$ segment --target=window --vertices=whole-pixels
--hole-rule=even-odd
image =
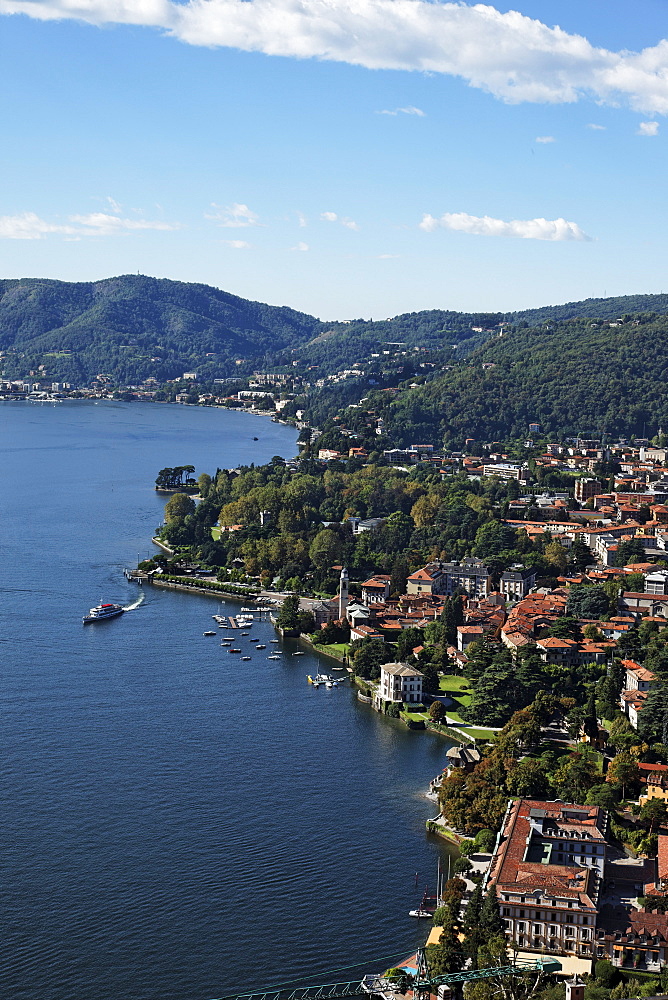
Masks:
[[[524,922],[518,922],[517,927],[518,932],[523,932],[525,928]]]
[[[519,917],[522,918],[525,916],[525,911],[524,909],[520,909],[519,912]]]
[[[505,916],[510,916],[510,907],[504,907],[502,910],[502,915]]]
[[[541,926],[538,924],[534,924],[534,934],[539,935],[541,932]]]

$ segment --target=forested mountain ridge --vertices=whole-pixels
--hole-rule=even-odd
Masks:
[[[291,364],[295,359],[303,366],[318,365],[323,376],[379,355],[381,359],[388,346],[400,344],[392,352],[422,348],[439,355],[433,359],[442,364],[461,361],[496,335],[504,322],[512,329],[579,316],[592,316],[611,321],[629,312],[668,313],[668,296],[656,295],[594,299],[514,313],[467,313],[435,309],[402,314],[390,319],[324,323],[316,317],[288,308],[247,300],[211,286],[129,274],[93,282],[69,282],[33,278],[0,280],[0,351],[4,352],[3,368],[8,378],[23,376],[43,365],[48,377],[78,384],[87,383],[99,373],[109,374],[117,384],[135,384],[152,375],[159,382],[180,377],[185,370],[196,370],[202,381],[266,366]],[[231,370],[231,362],[243,359],[247,364]]]
[[[129,275],[96,282],[78,283],[36,279],[0,280],[0,349],[25,356],[30,364],[47,363],[49,372],[74,381],[93,378],[98,372],[107,372],[122,381],[135,381],[151,375],[160,381],[181,375],[188,366],[206,364],[217,374],[216,364],[229,374],[227,363],[234,358],[258,358],[284,347],[297,345],[310,339],[321,329],[318,319],[295,310],[252,302],[209,286]]]
[[[580,434],[597,437],[655,435],[660,427],[668,428],[668,318],[649,313],[627,318],[624,322],[605,322],[582,319],[531,327],[506,328],[469,356],[466,362],[434,377],[418,388],[405,390],[382,411],[391,439],[406,443],[423,439],[460,447],[466,438],[487,442],[527,436],[529,422],[537,421],[546,435]]]
[[[585,300],[515,312],[459,312],[433,309],[401,314],[384,320],[353,320],[347,323],[323,324],[325,330],[298,351],[299,356],[307,355],[311,364],[319,364],[328,370],[334,370],[400,341],[408,350],[416,347],[449,352],[450,360],[459,361],[486,342],[502,323],[512,326],[534,325],[576,318],[589,318],[613,321],[629,313],[651,312],[668,315],[668,295],[635,295]]]

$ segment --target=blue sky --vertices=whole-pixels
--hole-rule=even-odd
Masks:
[[[668,290],[664,274],[668,235],[665,189],[668,98],[668,49],[664,0],[569,2],[534,0],[494,7],[406,0],[0,0],[0,84],[4,96],[0,153],[0,276],[90,280],[131,272],[209,283],[243,296],[302,309],[325,319],[383,317],[425,308],[514,309],[595,296]]]

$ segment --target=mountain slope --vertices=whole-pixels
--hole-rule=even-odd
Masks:
[[[22,354],[35,363],[45,361],[50,372],[64,376],[91,378],[101,370],[120,377],[132,371],[133,377],[172,378],[182,373],[184,366],[205,361],[208,353],[224,366],[232,359],[262,357],[265,353],[307,341],[321,328],[318,319],[291,309],[252,302],[211,287],[140,276],[128,275],[92,283],[73,283],[35,279],[0,281],[0,349]]]
[[[538,421],[547,435],[579,434],[598,437],[603,436],[654,435],[660,427],[668,428],[668,318],[659,315],[643,314],[618,325],[587,320],[572,320],[546,326],[513,328],[494,338],[472,354],[466,362],[436,376],[418,389],[405,389],[385,411],[392,438],[406,442],[424,438],[461,446],[467,437],[488,442],[527,435],[529,422]]]
[[[656,295],[594,299],[514,313],[464,313],[445,310],[424,310],[377,321],[355,320],[348,323],[324,323],[314,317],[286,307],[276,307],[244,299],[210,286],[128,274],[95,282],[74,283],[42,279],[0,280],[0,350],[6,354],[2,365],[8,377],[25,375],[43,365],[50,378],[85,383],[103,371],[122,384],[135,383],[153,375],[160,382],[180,376],[185,370],[196,369],[202,379],[225,377],[238,370],[232,362],[246,358],[245,370],[266,364],[289,364],[296,359],[308,365],[320,365],[320,374],[330,374],[377,354],[381,360],[389,345],[401,344],[408,353],[417,347],[439,352],[433,360],[459,363],[473,352],[495,344],[500,322],[509,323],[518,337],[523,327],[586,316],[611,321],[630,312],[668,313],[668,296]],[[428,394],[416,398],[416,406],[428,409],[413,422],[426,429],[440,422],[438,401]],[[503,404],[507,416],[495,421],[496,433],[521,420],[510,400]],[[472,422],[455,412],[455,436]],[[489,400],[475,405],[486,412]]]

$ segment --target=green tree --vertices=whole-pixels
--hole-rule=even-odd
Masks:
[[[566,609],[566,615],[580,619],[584,618],[599,619],[610,612],[610,599],[602,586],[581,586],[577,585],[570,588]]]
[[[505,934],[505,926],[501,917],[495,887],[491,886],[487,891],[480,910],[480,928],[487,937],[493,937],[500,936]]]
[[[473,963],[473,968],[477,968],[477,958],[478,950],[485,940],[484,932],[480,926],[480,916],[483,900],[482,883],[478,883],[471,895],[465,911],[462,929],[465,937],[464,950]]]
[[[591,805],[598,806],[612,812],[616,809],[617,803],[617,796],[611,784],[605,783],[594,785],[589,789],[585,798],[585,805]]]
[[[590,758],[586,751],[575,751],[567,757],[553,775],[553,781],[562,799],[576,803],[583,802],[589,788],[598,783],[600,779],[596,766]]]
[[[526,758],[519,763],[509,772],[507,782],[507,789],[510,795],[526,798],[548,798],[550,791],[550,783],[548,767],[544,761],[530,758]]]
[[[661,681],[652,686],[638,720],[638,733],[646,743],[668,743],[668,684]]]
[[[182,520],[189,515],[194,514],[196,507],[195,501],[187,494],[175,493],[166,504],[164,513],[166,522],[171,523],[178,520]]]
[[[299,614],[300,600],[297,595],[291,595],[284,600],[279,610],[276,621],[278,626],[285,629],[293,629],[297,628]]]
[[[596,560],[588,546],[580,540],[576,540],[572,546],[570,552],[570,561],[574,568],[579,572],[583,572],[587,567],[596,563]]]
[[[619,567],[647,561],[644,547],[640,539],[633,538],[619,543],[615,556],[615,565]]]
[[[365,639],[358,643],[354,643],[353,662],[354,670],[357,675],[364,678],[374,680],[380,677],[380,666],[384,663],[392,661],[392,650],[380,639]]]
[[[419,660],[419,668],[423,675],[423,692],[432,693],[437,693],[439,689],[439,676],[438,671],[434,663],[430,660],[425,661]]]
[[[612,964],[608,959],[601,959],[596,961],[595,966],[595,980],[607,989],[610,989],[619,981],[621,974]]]
[[[447,713],[441,701],[436,700],[431,703],[429,710],[429,716],[432,721],[439,723],[443,722],[446,718]]]
[[[668,818],[668,805],[662,799],[654,798],[645,802],[640,811],[640,818],[649,824],[649,833],[653,834],[665,823]]]
[[[423,633],[421,629],[414,627],[410,627],[406,629],[403,629],[398,638],[397,647],[397,659],[402,662],[413,656],[413,649],[423,643]]]
[[[197,482],[200,494],[202,496],[206,497],[210,489],[212,484],[212,480],[211,476],[206,473],[202,473],[198,478]]]
[[[638,782],[640,774],[637,761],[628,751],[622,750],[613,759],[610,763],[607,774],[608,782],[620,789],[622,798],[626,797],[627,788],[634,785]]]
[[[341,544],[338,535],[330,529],[322,529],[315,536],[309,549],[309,557],[319,571],[323,572],[331,568],[332,565],[337,564],[341,553]]]

